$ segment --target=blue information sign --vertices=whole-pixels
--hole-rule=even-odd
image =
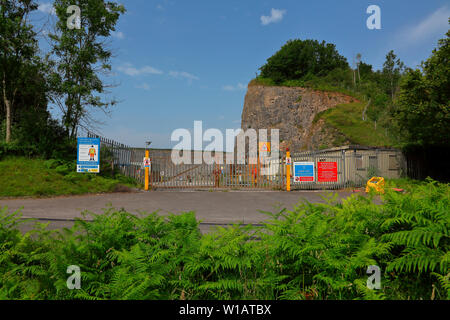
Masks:
[[[293,176],[294,178],[294,182],[312,182],[315,180],[314,177],[314,162],[294,162],[294,172]]]
[[[100,138],[78,138],[77,149],[77,172],[82,173],[100,173]]]

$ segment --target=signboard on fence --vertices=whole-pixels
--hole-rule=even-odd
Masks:
[[[315,178],[314,171],[314,162],[294,162],[293,174],[294,182],[314,182]]]
[[[317,167],[318,165],[318,182],[336,182],[338,181],[338,177],[337,162],[318,162]]]
[[[77,145],[77,173],[100,173],[100,138],[78,138]]]
[[[147,157],[144,157],[143,162],[144,169],[145,168],[151,168],[151,159]]]
[[[259,152],[262,153],[270,153],[271,151],[271,143],[269,142],[259,142]]]

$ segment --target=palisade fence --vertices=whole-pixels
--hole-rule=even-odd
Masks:
[[[152,163],[149,173],[149,180],[151,189],[168,188],[222,188],[241,189],[250,188],[280,190],[286,189],[286,173],[285,156],[278,158],[269,158],[256,164],[236,164],[218,163],[208,164],[203,161],[199,164],[194,163],[194,158],[202,157],[202,151],[190,151],[190,163],[174,164],[171,158],[172,149],[148,149]],[[399,178],[405,176],[407,169],[407,161],[400,150],[385,148],[375,148],[360,146],[346,146],[318,151],[293,152],[291,156],[292,162],[314,162],[314,180],[310,182],[305,181],[295,182],[291,176],[291,190],[313,190],[317,189],[330,190],[340,189],[348,187],[363,187],[372,176],[381,176],[387,178]],[[88,131],[83,135],[92,138],[100,138],[102,162],[109,164],[101,170],[118,170],[121,174],[134,179],[143,184],[145,179],[144,174],[143,159],[145,155],[145,148],[134,148]],[[336,163],[337,171],[337,176],[324,182],[318,180],[320,172],[319,165],[323,162]],[[227,153],[216,152],[214,156],[226,160]],[[291,175],[293,175],[293,166],[291,166]]]
[[[335,148],[319,151],[308,151],[291,154],[292,162],[310,162],[314,163],[314,181],[310,182],[294,182],[292,179],[291,186],[292,190],[299,189],[339,189],[349,187],[363,187],[372,176],[380,176],[386,178],[399,178],[405,176],[406,172],[406,161],[404,156],[400,150],[385,148],[374,148],[359,146],[344,146],[346,147]],[[337,165],[337,181],[321,182],[318,181],[319,170],[318,167],[319,162],[335,162]]]
[[[101,136],[87,130],[83,135],[89,138],[99,138],[101,143],[101,151],[100,158],[102,162],[109,164],[106,168],[104,167],[101,169],[106,170],[111,169],[111,172],[118,170],[121,174],[134,179],[143,184],[142,163],[143,157],[136,152],[134,148],[107,138]]]
[[[244,164],[227,164],[225,160],[209,164],[203,161],[197,164],[193,161],[194,157],[194,153],[198,152],[201,157],[201,151],[197,151],[191,152],[191,159],[190,163],[174,164],[169,154],[164,155],[156,150],[150,150],[150,155],[152,162],[152,167],[150,175],[150,181],[152,188],[226,188],[237,189],[246,188],[269,189],[282,189],[285,184],[284,166],[282,164],[280,159],[275,159],[271,160],[266,163]],[[223,153],[223,159],[225,159],[225,153]]]

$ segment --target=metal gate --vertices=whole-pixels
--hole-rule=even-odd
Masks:
[[[204,163],[198,164],[174,164],[169,156],[164,157],[160,156],[152,156],[152,152],[150,149],[150,157],[152,163],[150,173],[150,186],[152,189],[165,188],[228,188],[233,189],[250,188],[280,190],[284,188],[285,182],[285,168],[280,159],[276,159],[269,161],[265,164],[221,164],[217,163],[211,164]]]

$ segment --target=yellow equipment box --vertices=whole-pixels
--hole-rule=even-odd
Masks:
[[[374,189],[376,192],[380,193],[384,193],[384,191],[385,181],[383,177],[372,177],[367,183],[366,189],[366,193],[369,193],[370,189]]]

